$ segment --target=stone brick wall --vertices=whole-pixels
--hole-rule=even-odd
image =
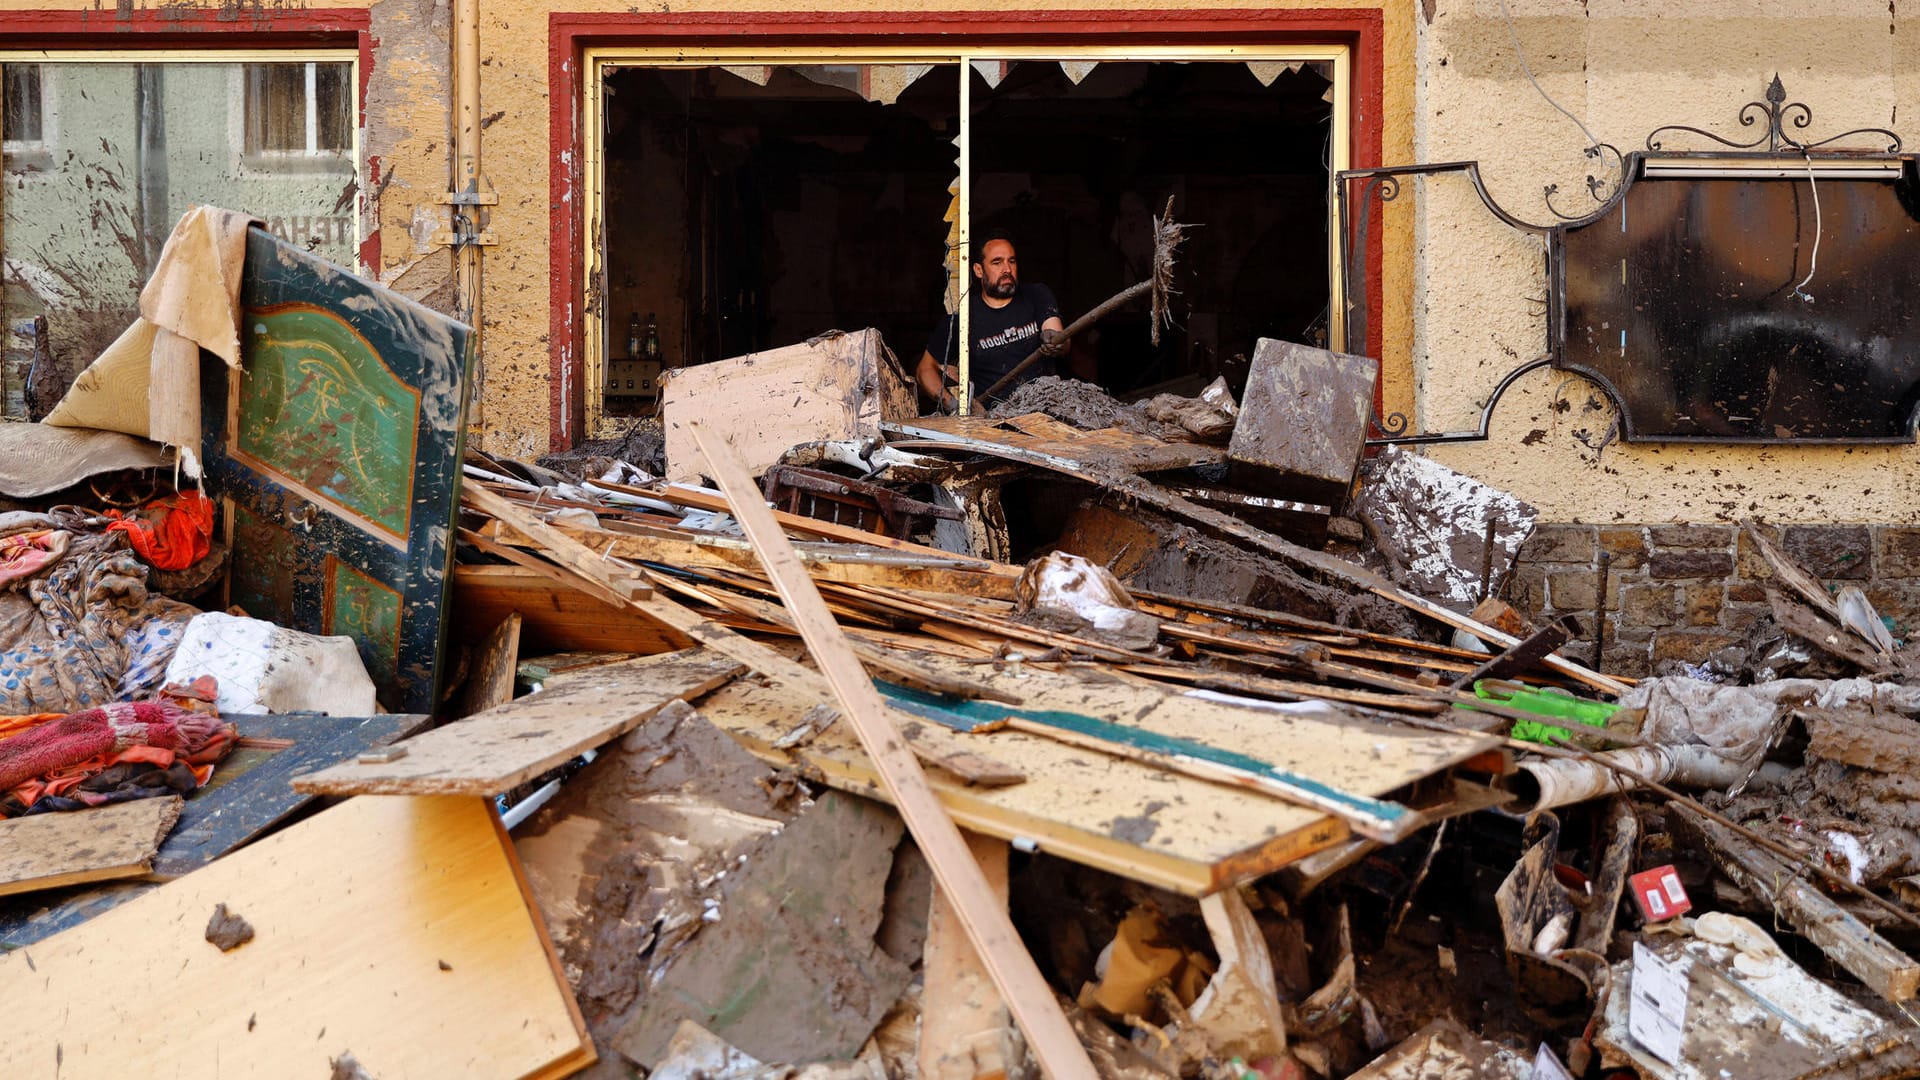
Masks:
[[[1723,525],[1612,526],[1541,524],[1523,547],[1501,596],[1532,619],[1574,613],[1588,632],[1583,641],[1569,644],[1566,651],[1590,663],[1594,657],[1593,619],[1601,586],[1601,555],[1607,555],[1603,671],[1636,677],[1651,673],[1662,660],[1699,663],[1720,649],[1744,643],[1755,623],[1770,616],[1765,589],[1773,576],[1767,564],[1739,527]],[[1881,614],[1894,620],[1896,639],[1920,630],[1920,527],[1880,525],[1762,527],[1793,560],[1832,587],[1849,584],[1860,586]]]

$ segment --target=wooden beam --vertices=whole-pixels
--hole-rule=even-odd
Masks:
[[[1096,1080],[1095,1072],[1083,1046],[1015,930],[1006,911],[887,714],[884,705],[779,526],[742,467],[723,443],[698,423],[688,423],[691,436],[705,458],[731,510],[758,551],[771,578],[915,840],[933,868],[938,885],[952,900],[970,939],[1048,1076],[1054,1080]]]
[[[394,744],[402,756],[385,761],[353,760],[293,780],[294,790],[316,794],[492,795],[509,790],[636,727],[671,702],[713,691],[745,670],[740,664],[701,649],[655,656],[597,669],[592,673]]]
[[[179,817],[183,801],[178,795],[142,799],[72,812],[46,813],[0,820],[0,896],[142,875],[149,870],[158,848]]]
[[[1912,1000],[1920,990],[1920,965],[1803,879],[1781,860],[1682,803],[1671,806],[1706,839],[1720,869],[1733,881],[1770,905],[1797,932],[1822,949],[1828,957],[1889,1001],[1899,1003]]]
[[[483,631],[517,611],[522,617],[522,650],[537,652],[563,652],[574,651],[644,653],[671,652],[691,646],[692,639],[632,610],[625,603],[602,599],[575,585],[577,578],[561,584],[539,572],[519,566],[459,565],[453,570],[451,636],[477,644]]]

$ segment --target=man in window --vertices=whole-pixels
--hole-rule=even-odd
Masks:
[[[988,407],[1011,393],[1020,383],[1054,372],[1054,359],[1066,352],[1069,344],[1054,296],[1046,284],[1020,282],[1016,248],[1005,231],[994,230],[975,244],[972,267],[977,287],[969,291],[969,325],[973,340],[970,352],[970,374],[973,385],[981,391],[992,386],[1038,348],[1044,357],[999,391],[994,401],[981,402]],[[924,392],[937,401],[941,412],[954,412],[956,399],[946,383],[958,380],[958,316],[949,314],[938,324],[917,367],[917,379]]]

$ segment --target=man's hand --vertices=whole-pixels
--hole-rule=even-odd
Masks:
[[[1072,340],[1062,331],[1044,328],[1041,332],[1042,344],[1038,351],[1043,357],[1054,358],[1067,354]]]

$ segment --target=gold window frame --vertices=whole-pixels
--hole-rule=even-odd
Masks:
[[[1330,64],[1333,88],[1331,157],[1327,192],[1330,347],[1344,352],[1342,311],[1345,303],[1333,176],[1351,167],[1353,48],[1339,43],[1294,45],[1092,46],[1013,46],[958,50],[905,46],[791,47],[594,46],[583,50],[582,175],[586,198],[582,281],[590,289],[603,278],[604,255],[594,238],[604,236],[606,75],[621,68],[679,68],[725,66],[874,65],[934,64],[959,66],[958,223],[948,271],[965,277],[970,213],[971,67],[976,62],[1297,62]],[[606,422],[603,395],[607,333],[605,297],[582,296],[581,301],[585,436],[590,439],[619,435]],[[960,304],[960,404],[964,412],[969,371],[967,304]]]

